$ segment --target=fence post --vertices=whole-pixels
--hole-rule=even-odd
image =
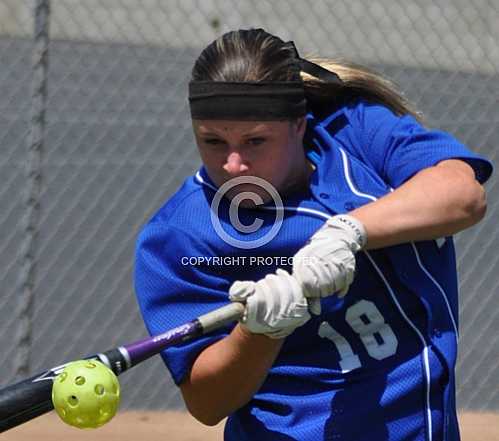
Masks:
[[[41,188],[41,162],[44,138],[47,91],[49,32],[50,0],[35,0],[34,5],[34,41],[32,57],[32,93],[30,127],[27,139],[28,147],[25,171],[26,175],[26,184],[23,201],[25,211],[20,225],[23,235],[19,258],[20,264],[18,289],[19,293],[17,314],[18,320],[18,327],[15,345],[17,349],[14,370],[17,377],[24,377],[29,374],[32,333],[32,322],[34,298],[34,281],[36,265],[36,240],[38,229],[39,207],[39,200]]]

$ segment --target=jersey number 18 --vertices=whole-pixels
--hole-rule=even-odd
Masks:
[[[362,300],[347,308],[345,319],[352,329],[360,338],[370,356],[377,360],[382,360],[396,353],[398,341],[390,325],[386,323],[384,318],[379,310],[372,301]],[[320,337],[329,339],[336,347],[340,356],[340,367],[343,372],[347,372],[362,366],[359,357],[353,351],[352,347],[348,342],[345,337],[340,334],[327,322],[322,322],[318,332]]]

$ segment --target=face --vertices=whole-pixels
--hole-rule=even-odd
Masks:
[[[220,186],[232,178],[243,176],[255,176],[263,179],[273,185],[282,196],[296,189],[306,185],[311,171],[311,166],[306,159],[303,146],[303,138],[306,126],[306,121],[303,117],[295,121],[266,121],[262,122],[248,121],[193,120],[194,132],[201,158],[210,177],[216,185]],[[265,203],[272,198],[262,187],[251,184],[244,184],[235,187],[225,195],[231,199],[242,191],[257,193]]]

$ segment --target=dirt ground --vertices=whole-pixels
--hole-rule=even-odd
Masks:
[[[215,427],[206,427],[199,423],[187,414],[182,412],[121,412],[108,424],[96,430],[83,430],[75,429],[62,423],[53,412],[35,420],[4,433],[1,441],[57,441],[61,440],[82,441],[202,441],[222,441],[223,422]],[[499,441],[499,414],[484,413],[480,414],[465,413],[460,416],[462,437],[462,441]]]

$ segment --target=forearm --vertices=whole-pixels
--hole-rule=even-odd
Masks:
[[[454,234],[478,222],[484,216],[486,207],[484,190],[474,179],[473,170],[467,165],[458,161],[447,161],[453,167],[448,167],[444,165],[433,167],[423,170],[393,192],[378,200],[357,209],[349,213],[363,223],[367,233],[368,240],[366,248],[371,249],[379,248],[407,242],[434,239]]]
[[[208,425],[214,425],[249,401],[263,383],[282,346],[284,339],[272,339],[263,335],[251,334],[238,324],[230,335],[205,349],[198,357],[194,363],[189,376],[180,387],[189,412],[200,421]]]

